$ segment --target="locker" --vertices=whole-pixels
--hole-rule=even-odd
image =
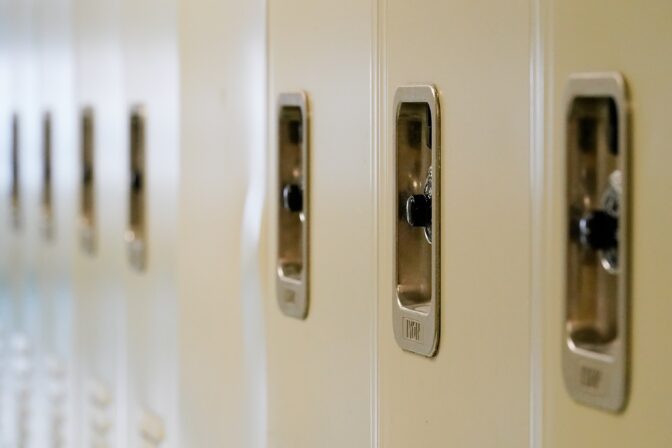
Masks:
[[[12,94],[11,106],[16,119],[16,128],[12,133],[15,138],[13,147],[16,179],[11,195],[14,209],[11,213],[13,221],[10,252],[16,255],[15,263],[10,272],[15,278],[12,292],[13,316],[10,355],[11,372],[8,390],[10,394],[7,431],[3,435],[9,443],[17,443],[29,446],[37,440],[37,424],[39,420],[40,357],[42,341],[41,320],[43,309],[38,286],[39,272],[39,259],[36,255],[39,248],[39,229],[38,225],[40,192],[40,127],[39,68],[41,62],[37,47],[38,43],[36,36],[39,29],[31,4],[11,4],[9,14],[13,19],[11,30],[13,48],[10,54],[13,70],[10,87]]]
[[[217,2],[186,0],[179,2],[180,96],[180,170],[178,259],[179,361],[180,439],[182,447],[225,446],[265,447],[265,350],[262,298],[260,291],[260,225],[265,183],[265,19],[265,3],[261,1],[223,1]]]
[[[100,444],[111,446],[125,446],[126,428],[126,321],[125,292],[122,280],[126,259],[123,236],[126,229],[127,192],[125,188],[127,144],[126,140],[127,112],[123,99],[123,86],[120,3],[113,1],[74,1],[73,6],[73,34],[75,41],[75,109],[72,113],[76,131],[77,161],[73,167],[78,183],[77,192],[82,194],[84,172],[82,157],[85,140],[91,140],[93,189],[94,219],[95,225],[88,228],[78,225],[72,227],[76,240],[71,246],[74,261],[72,277],[76,303],[76,343],[78,370],[77,425],[77,446]],[[91,250],[82,245],[83,232],[92,236],[96,249]],[[88,132],[83,124],[87,110],[90,115],[90,126]]]
[[[670,188],[667,114],[672,8],[667,2],[513,0],[321,2],[278,0],[245,2],[197,0],[11,0],[0,5],[0,446],[221,447],[593,447],[672,446],[671,355],[668,345],[670,242],[665,233],[672,217],[664,197]]]
[[[263,282],[264,315],[267,357],[267,421],[268,447],[313,447],[368,446],[375,438],[373,399],[375,392],[375,307],[376,279],[374,141],[372,66],[375,47],[375,6],[368,2],[312,2],[295,0],[268,2],[268,140],[264,254],[267,260]],[[293,207],[282,193],[287,185],[303,188],[304,207]],[[286,170],[292,159],[298,155],[297,146],[307,146],[302,160],[291,170],[298,176],[292,181]],[[303,289],[307,297],[306,307],[298,307]],[[282,216],[294,226],[278,225]],[[286,143],[295,148],[290,151],[280,149]],[[286,232],[299,231],[303,232],[299,238]],[[282,100],[288,96],[296,101],[289,103]]]
[[[70,37],[70,2],[60,1],[42,1],[35,10],[35,22],[38,26],[36,52],[40,57],[38,86],[39,98],[38,120],[39,156],[37,162],[39,173],[39,202],[29,205],[37,208],[38,270],[36,293],[42,310],[40,321],[41,333],[40,348],[36,355],[38,407],[31,446],[71,446],[74,442],[74,403],[75,368],[73,346],[74,303],[71,279],[72,251],[75,221],[76,187],[74,168],[77,154],[73,118],[74,103],[72,45]]]
[[[4,443],[9,426],[10,406],[11,393],[9,388],[11,384],[11,351],[10,340],[13,321],[12,316],[12,286],[16,279],[11,273],[13,263],[9,256],[13,242],[11,232],[11,186],[12,175],[11,162],[12,128],[11,85],[12,73],[10,52],[7,48],[0,56],[0,96],[7,99],[0,107],[0,160],[4,161],[0,175],[0,208],[5,218],[0,221],[0,250],[4,254],[0,259],[0,300],[1,318],[0,347],[0,429],[3,435],[0,439]],[[0,8],[0,34],[4,47],[8,48],[11,35],[10,18],[10,9],[6,3],[1,3]]]
[[[0,157],[4,162],[0,177],[0,183],[2,191],[0,195],[0,206],[6,216],[10,214],[11,165],[10,161],[11,133],[11,108],[8,101],[0,107],[0,126],[2,138],[0,142]],[[0,301],[2,327],[0,339],[2,348],[0,351],[4,365],[4,359],[8,326],[10,322],[9,315],[8,290],[11,279],[8,272],[11,261],[4,255],[0,260],[0,285],[2,289]],[[11,62],[7,51],[3,51],[0,57],[0,95],[5,98],[11,98],[10,93]],[[0,5],[0,24],[2,29],[0,37],[6,48],[9,40],[8,21],[8,7],[4,3]],[[0,224],[0,250],[6,251],[9,246],[9,232],[11,219],[5,219]]]
[[[124,287],[126,333],[125,337],[126,355],[127,430],[125,446],[145,446],[178,447],[177,368],[177,275],[176,254],[179,168],[177,29],[176,2],[148,1],[121,1],[120,6],[120,21],[121,79],[124,87],[122,109],[123,121],[122,142],[118,150],[123,169],[116,181],[121,194],[124,220],[122,232],[116,235],[116,243],[122,247],[124,255],[120,265]]]
[[[544,189],[535,206],[540,225],[541,245],[535,253],[543,309],[539,312],[544,355],[541,361],[543,376],[543,447],[584,447],[669,446],[672,442],[672,432],[669,427],[672,410],[669,400],[671,363],[667,315],[671,309],[666,297],[672,288],[669,276],[671,243],[666,232],[672,217],[668,208],[659,206],[671,184],[666,170],[670,157],[665,142],[669,134],[664,110],[671,94],[667,85],[672,69],[669,58],[671,6],[668,2],[659,1],[640,6],[626,2],[542,2],[540,19],[545,58],[538,63],[545,82],[543,126],[545,139],[542,153],[544,182],[538,185]],[[581,282],[569,261],[574,249],[566,227],[572,216],[572,197],[565,192],[588,184],[585,180],[572,178],[571,170],[576,158],[596,157],[593,169],[596,173],[594,208],[607,210],[614,177],[600,177],[600,171],[609,170],[610,159],[602,156],[600,142],[609,140],[610,129],[620,133],[615,158],[623,160],[619,173],[622,177],[618,221],[618,270],[609,271],[610,251],[601,247],[582,252],[583,270],[596,259],[600,264],[594,270],[601,285],[623,279],[622,289],[601,289],[576,292],[573,285]],[[574,136],[574,109],[570,109],[569,93],[575,79],[598,80],[605,77],[620,80],[620,89],[602,94],[602,100],[621,101],[623,117],[610,123],[596,113]],[[587,340],[573,329],[578,322],[600,332],[600,337]],[[579,363],[573,372],[570,360]]]
[[[419,446],[520,447],[529,445],[530,417],[530,215],[530,85],[529,81],[530,5],[528,1],[416,2],[389,0],[380,3],[380,111],[378,253],[378,386],[379,444],[386,447]],[[440,168],[440,182],[431,187],[441,195],[431,196],[433,214],[430,225],[419,226],[417,204],[405,202],[411,193],[428,199],[429,176],[412,170],[431,158],[432,170]],[[409,164],[404,158],[414,157],[414,152],[423,151],[427,156]],[[422,184],[409,190],[403,179],[414,179]],[[423,232],[432,231],[431,246],[426,243]],[[407,94],[420,87],[422,94]],[[417,290],[416,296],[401,295]],[[430,318],[438,311],[438,322]],[[437,244],[441,252],[432,255]]]

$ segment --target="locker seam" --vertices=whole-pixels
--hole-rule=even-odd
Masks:
[[[550,180],[546,174],[551,172],[547,166],[546,149],[549,137],[545,131],[546,115],[546,96],[545,85],[550,83],[545,69],[550,40],[549,15],[553,5],[553,0],[531,0],[530,31],[530,203],[531,210],[530,217],[531,232],[530,259],[530,375],[529,444],[531,448],[541,448],[543,444],[544,412],[544,369],[544,294],[547,275],[543,256],[547,251],[545,239],[547,235],[548,211],[545,206],[549,192],[548,184]]]
[[[372,302],[372,325],[370,330],[371,350],[370,383],[370,414],[370,447],[375,448],[380,447],[380,439],[379,364],[379,294],[380,274],[378,230],[379,226],[380,206],[379,172],[380,166],[380,112],[382,96],[381,91],[381,73],[382,61],[381,42],[383,42],[381,20],[383,18],[384,0],[371,0],[371,42],[370,77],[371,101],[370,105],[371,135],[370,159],[371,161],[370,176],[373,204],[373,230],[375,237],[371,239],[373,243],[375,278]]]

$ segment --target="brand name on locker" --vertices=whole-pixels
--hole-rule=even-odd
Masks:
[[[582,386],[592,389],[599,389],[602,377],[602,373],[600,370],[592,368],[586,366],[582,366],[580,372],[580,382]]]
[[[421,337],[420,333],[421,329],[421,325],[420,322],[405,318],[402,318],[403,333],[405,338],[409,340],[419,342]]]

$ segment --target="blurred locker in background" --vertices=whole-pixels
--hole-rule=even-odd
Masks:
[[[37,115],[39,144],[37,161],[39,198],[37,203],[26,205],[36,209],[39,215],[36,222],[38,243],[37,256],[38,274],[36,288],[41,314],[39,323],[41,334],[35,360],[38,400],[33,430],[35,435],[30,437],[30,446],[70,446],[74,445],[74,392],[76,368],[74,346],[74,294],[72,283],[73,248],[75,244],[77,181],[76,163],[77,155],[75,124],[72,24],[71,2],[60,0],[45,0],[35,9],[34,16],[36,31],[36,52],[39,56],[39,94]]]
[[[5,443],[7,433],[9,429],[11,372],[10,339],[14,320],[12,304],[9,298],[13,295],[12,287],[17,277],[12,273],[13,261],[11,257],[13,244],[12,235],[11,202],[10,190],[12,175],[11,153],[12,139],[12,126],[11,85],[12,67],[10,54],[11,22],[10,8],[8,2],[1,2],[0,10],[0,96],[5,99],[0,105],[0,176],[0,209],[2,213],[0,220],[0,250],[3,254],[0,258],[0,387],[0,442]]]
[[[123,0],[120,4],[120,33],[123,95],[123,140],[118,159],[123,165],[123,174],[117,178],[124,205],[124,232],[116,235],[117,245],[124,245],[125,254],[123,263],[124,287],[126,334],[127,430],[125,446],[178,447],[177,388],[178,369],[177,346],[177,214],[179,186],[179,152],[177,28],[177,2]]]
[[[38,252],[40,245],[40,203],[41,165],[40,72],[41,63],[38,48],[38,16],[33,4],[13,2],[9,6],[9,14],[12,20],[8,28],[10,35],[10,62],[12,69],[10,85],[13,120],[11,135],[11,159],[12,181],[8,191],[12,204],[9,214],[13,222],[10,234],[12,261],[11,273],[14,277],[10,300],[13,305],[9,360],[11,364],[8,410],[8,424],[3,436],[8,443],[29,446],[39,441],[37,427],[39,420],[39,406],[41,399],[41,370],[39,366],[42,341],[42,303],[39,297],[38,279],[40,270]]]
[[[375,387],[375,281],[376,275],[373,134],[373,63],[375,11],[372,3],[352,1],[335,3],[298,0],[268,2],[268,124],[266,233],[269,239],[266,255],[264,312],[267,347],[268,447],[314,447],[369,446],[375,433],[372,407]],[[308,154],[303,166],[305,207],[309,209],[306,247],[308,254],[303,267],[307,273],[308,312],[303,319],[286,315],[279,305],[285,300],[278,283],[280,244],[297,244],[277,222],[283,206],[279,168],[294,161],[280,158],[279,141],[290,125],[281,119],[280,95],[304,92],[307,99],[307,108],[295,130],[303,132]]]
[[[670,45],[672,41],[672,3],[665,1],[652,1],[643,3],[593,1],[541,2],[544,45],[545,115],[543,165],[543,195],[539,203],[542,236],[537,254],[544,311],[541,322],[544,339],[543,374],[543,447],[663,447],[672,445],[672,405],[669,398],[672,393],[672,352],[669,344],[672,283],[672,241],[668,234],[672,217],[667,198],[672,189],[672,178],[667,171],[672,159],[669,147],[670,129],[667,109],[672,97],[669,80],[672,75]],[[629,257],[622,260],[620,275],[626,276],[624,319],[619,321],[618,294],[586,295],[582,307],[598,307],[596,313],[569,314],[564,295],[571,290],[570,278],[565,271],[564,238],[567,213],[563,208],[572,205],[564,199],[566,189],[575,186],[567,173],[571,148],[568,98],[569,78],[576,75],[593,76],[605,73],[621,75],[628,117],[617,123],[630,134],[620,145],[629,176],[625,178],[623,188],[629,191],[629,201],[620,209],[629,215],[629,230],[617,244],[629,246]],[[583,376],[577,377],[569,372],[562,355],[569,341],[562,330],[576,323],[606,327],[600,320],[601,313],[608,314],[613,322],[615,338],[626,344],[626,360],[622,370],[626,377],[624,394],[614,398],[609,384],[618,380],[614,373],[584,359],[601,355],[608,358],[607,364],[615,364],[615,353],[608,351],[614,340],[580,345],[584,350],[597,355],[584,356]],[[580,404],[570,392],[577,389],[587,391]],[[609,409],[603,407],[613,397],[618,405]],[[598,193],[603,194],[606,186],[598,184]]]
[[[126,229],[127,204],[128,152],[127,132],[128,112],[124,101],[121,38],[121,3],[116,1],[77,1],[73,5],[74,16],[76,109],[74,113],[77,136],[77,161],[74,171],[78,180],[79,207],[76,243],[71,249],[75,258],[73,280],[77,305],[77,349],[79,369],[78,417],[77,422],[78,446],[126,446],[127,373],[126,368],[126,314],[123,275],[126,265],[126,249],[123,240]],[[88,187],[91,203],[86,223],[81,209],[83,189]],[[85,173],[82,158],[86,144],[90,153],[89,174]],[[86,187],[83,182],[85,174],[92,178]]]

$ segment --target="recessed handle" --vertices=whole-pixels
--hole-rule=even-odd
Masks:
[[[145,270],[147,255],[146,230],[146,162],[145,158],[146,134],[146,119],[142,107],[137,106],[132,109],[129,122],[129,148],[130,152],[129,177],[129,220],[126,235],[127,249],[129,261],[132,267],[140,271]]]
[[[627,386],[628,308],[628,197],[628,139],[627,100],[624,80],[619,73],[590,73],[571,76],[567,85],[565,125],[567,227],[565,231],[566,239],[566,259],[565,314],[563,360],[563,374],[570,395],[580,403],[610,411],[619,411],[625,406]]]
[[[95,252],[96,244],[95,187],[94,141],[94,117],[93,110],[88,107],[83,109],[81,114],[80,131],[81,180],[80,191],[80,241],[82,249],[87,253],[92,254]]]
[[[42,220],[41,224],[43,237],[47,240],[52,240],[54,236],[54,219],[52,183],[52,117],[50,112],[45,112],[42,119],[42,187],[41,202]]]
[[[307,316],[309,301],[309,210],[310,203],[309,158],[309,120],[308,101],[304,92],[280,94],[278,104],[278,144],[277,161],[278,165],[277,241],[277,299],[281,311],[288,316],[303,319]]]
[[[395,293],[393,311],[393,325],[396,340],[403,349],[426,356],[434,356],[438,348],[440,329],[440,123],[438,95],[434,87],[426,85],[400,87],[396,92],[394,105],[395,127],[395,142],[394,147],[396,162],[395,191],[397,215],[395,219]]]
[[[20,155],[20,126],[19,117],[16,113],[12,116],[11,129],[11,215],[12,225],[15,230],[19,230],[21,227],[21,182]]]

